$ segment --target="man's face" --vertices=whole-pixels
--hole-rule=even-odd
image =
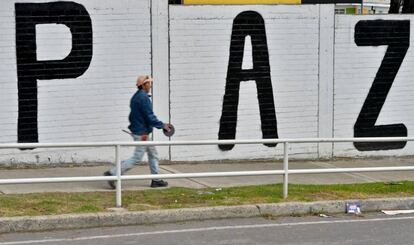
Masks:
[[[150,92],[152,85],[152,83],[151,82],[147,82],[142,85],[144,90],[148,93],[149,92]]]

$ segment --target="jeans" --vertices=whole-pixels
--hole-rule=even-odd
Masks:
[[[136,146],[133,156],[130,158],[121,162],[121,173],[123,174],[135,166],[133,165],[138,165],[141,161],[144,155],[146,151],[148,155],[148,158],[151,174],[158,174],[159,172],[158,161],[158,155],[155,146]],[[141,141],[141,135],[132,135],[134,141]],[[116,166],[110,170],[111,175],[116,175]]]

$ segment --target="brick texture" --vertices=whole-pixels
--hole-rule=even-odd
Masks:
[[[89,66],[83,74],[76,78],[37,80],[38,94],[38,126],[39,142],[73,142],[131,140],[121,129],[128,126],[129,100],[135,89],[135,81],[138,74],[143,73],[151,74],[151,55],[150,10],[149,1],[114,1],[87,0],[75,2],[85,8],[89,15],[92,23],[93,44],[93,55]],[[16,58],[15,1],[4,0],[0,12],[2,34],[0,38],[1,83],[0,98],[0,130],[2,134],[0,138],[1,143],[17,142],[18,100],[18,83],[16,65]],[[7,163],[11,161],[32,163],[43,162],[70,162],[107,161],[113,159],[113,152],[105,149],[93,150],[83,149],[74,151],[68,150],[56,150],[48,151],[38,149],[28,152],[12,151],[19,154],[11,155],[9,150],[0,151],[0,161]],[[39,60],[62,60],[70,50],[72,36],[68,27],[64,25],[51,24],[37,25],[36,41]],[[90,36],[82,30],[74,30],[81,32],[80,38]],[[58,75],[64,76],[66,71],[62,70]],[[68,9],[67,16],[75,15]],[[44,3],[44,1],[31,1],[31,3]],[[82,18],[77,18],[72,21],[82,21]]]
[[[410,69],[413,64],[413,56],[410,47],[402,62],[396,62],[395,58],[406,52],[402,48],[391,52],[391,61],[384,58],[388,45],[380,45],[374,46],[372,37],[367,42],[366,46],[356,44],[355,37],[355,27],[361,20],[370,22],[367,27],[374,27],[374,21],[378,19],[386,20],[411,20],[411,17],[389,16],[364,16],[364,18],[357,18],[353,16],[337,16],[335,34],[335,49],[334,120],[334,137],[353,137],[355,124],[366,99],[376,77],[380,90],[370,96],[379,97],[386,92],[384,84],[388,78],[392,80],[392,73],[397,64],[401,64],[393,82],[374,125],[383,125],[404,124],[410,137],[414,119],[410,109],[414,103],[411,91],[413,85],[410,79],[412,77]],[[334,155],[339,156],[352,156],[411,155],[414,149],[410,143],[401,149],[358,151],[352,143],[339,143],[334,145]],[[400,28],[392,28],[392,33],[385,34],[392,36],[391,45],[403,45],[402,38],[408,34]],[[374,33],[379,39],[385,40],[384,33],[385,23],[382,27],[376,27]],[[371,129],[366,125],[362,124],[362,129],[366,131]],[[385,74],[379,71],[382,62]],[[413,42],[411,37],[407,45],[412,46]],[[388,134],[387,130],[383,128],[382,133]],[[366,115],[374,120],[376,116]],[[374,109],[376,105],[371,105],[370,110]]]
[[[177,130],[174,140],[205,140],[218,139],[219,123],[222,111],[224,91],[229,62],[229,54],[233,21],[239,13],[252,10],[260,14],[265,22],[271,77],[277,120],[277,126],[280,138],[317,137],[318,69],[318,27],[319,19],[317,6],[268,6],[264,7],[250,6],[170,6],[170,35],[171,45],[170,49],[171,103],[171,119]],[[172,160],[188,160],[258,158],[271,158],[282,154],[282,147],[273,148],[262,145],[236,145],[231,151],[223,152],[216,146],[180,147],[172,147]],[[236,139],[257,139],[262,137],[257,89],[254,81],[241,82],[237,122]],[[291,145],[291,153],[298,155],[314,156],[318,150],[315,145],[296,145]],[[247,69],[251,63],[252,50],[251,43],[247,42],[245,48],[243,69]]]

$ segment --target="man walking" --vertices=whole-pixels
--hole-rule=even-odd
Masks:
[[[129,119],[130,123],[129,128],[132,133],[132,136],[135,141],[145,141],[149,140],[149,134],[153,131],[153,127],[169,131],[171,127],[170,124],[166,124],[157,119],[153,112],[152,104],[149,97],[149,92],[151,91],[153,79],[149,76],[139,76],[136,83],[138,90],[131,99],[130,104],[130,110]],[[141,161],[145,152],[147,152],[151,174],[158,174],[159,172],[157,151],[156,151],[155,146],[136,146],[133,156],[130,158],[121,162],[121,171],[122,173],[126,172]],[[153,179],[150,186],[154,188],[159,187],[164,187],[168,186],[168,182],[158,179]],[[104,176],[111,176],[116,175],[116,167],[104,172]],[[109,186],[113,189],[115,189],[115,181],[108,181]]]

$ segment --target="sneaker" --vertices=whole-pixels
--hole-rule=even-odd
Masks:
[[[115,181],[111,180],[112,181],[108,181],[108,185],[112,188],[110,189],[116,189]],[[105,176],[112,176],[112,174],[108,171],[107,171],[102,174]]]
[[[163,180],[152,180],[151,185],[152,188],[162,187],[166,187],[168,186],[168,182],[167,182]]]

